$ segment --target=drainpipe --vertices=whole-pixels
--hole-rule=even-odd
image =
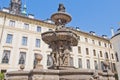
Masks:
[[[0,43],[1,45],[3,34],[5,26],[6,16],[6,15],[5,13],[4,20],[1,33],[0,38]]]

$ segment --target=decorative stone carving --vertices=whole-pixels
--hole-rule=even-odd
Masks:
[[[103,71],[108,71],[108,67],[109,65],[108,61],[103,61],[103,66],[104,64],[105,70]]]
[[[96,70],[93,74],[93,79],[98,80],[99,80],[99,76],[97,71]]]
[[[53,67],[59,69],[59,67],[64,67],[62,66],[66,67],[70,67],[69,63],[70,64],[69,60],[70,56],[70,49],[68,49],[72,46],[77,46],[78,42],[77,37],[77,35],[71,31],[65,28],[65,24],[71,21],[71,16],[65,12],[65,8],[63,4],[59,4],[58,12],[52,15],[51,18],[55,23],[56,25],[56,29],[55,31],[47,32],[43,33],[42,36],[43,41],[47,43],[52,49],[51,58],[52,56],[53,62]]]
[[[59,6],[58,11],[65,12],[65,8],[63,4],[59,4]]]
[[[25,67],[22,63],[22,65],[20,65],[20,70],[23,71]]]
[[[37,61],[37,63],[35,67],[35,69],[43,69],[43,65],[40,64],[40,63],[42,59],[42,55],[40,54],[39,53],[36,57]]]

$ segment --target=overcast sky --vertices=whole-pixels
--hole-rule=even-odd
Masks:
[[[111,36],[111,32],[110,31],[111,27],[113,27],[115,31],[120,27],[120,0],[26,0],[22,0],[23,4],[26,2],[27,8],[27,12],[33,14],[34,14],[37,19],[44,20],[50,17],[52,13],[57,12],[58,7],[59,3],[63,3],[66,8],[66,10],[72,17],[72,21],[68,24],[66,25],[69,26],[78,27],[83,31],[87,32],[91,31],[95,31],[97,35],[108,35],[109,37]],[[0,0],[0,6],[3,7],[8,7],[10,2],[10,0]]]

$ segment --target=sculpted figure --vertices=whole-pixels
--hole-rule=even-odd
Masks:
[[[59,4],[59,6],[58,11],[65,12],[65,8],[63,4]]]
[[[67,66],[69,62],[68,63],[69,54],[69,50],[67,49],[65,49],[63,53],[62,51],[60,54],[60,65],[63,66]]]
[[[53,63],[54,65],[52,66],[58,66],[58,60],[59,56],[58,55],[54,50],[51,54],[52,60],[53,58]]]

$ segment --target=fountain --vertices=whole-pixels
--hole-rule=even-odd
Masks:
[[[64,8],[63,4],[59,4],[58,12],[52,15],[51,17],[52,21],[54,21],[56,25],[56,27],[55,31],[49,31],[42,34],[42,38],[44,42],[48,44],[52,50],[51,55],[53,62],[53,66],[50,68],[57,69],[64,69],[71,68],[74,66],[70,66],[70,61],[69,63],[70,59],[69,60],[70,56],[70,52],[71,46],[77,46],[78,43],[77,38],[78,38],[77,35],[65,27],[65,24],[71,21],[71,16],[67,13],[65,11],[65,6]]]
[[[113,76],[114,74],[110,72],[108,73],[100,71],[102,70],[98,70],[84,69],[77,69],[73,66],[71,66],[69,60],[70,62],[70,54],[71,46],[77,46],[78,42],[77,38],[78,38],[76,34],[69,29],[65,27],[65,23],[66,24],[71,21],[72,18],[71,17],[67,12],[66,14],[65,8],[63,4],[59,4],[58,12],[53,14],[51,17],[52,21],[54,21],[56,26],[55,31],[48,31],[44,33],[42,33],[42,38],[45,43],[49,45],[49,46],[52,50],[51,55],[53,61],[53,65],[48,68],[50,69],[43,69],[43,67],[40,63],[42,59],[42,55],[37,55],[37,62],[38,62],[34,69],[30,71],[24,71],[24,67],[23,65],[19,67],[22,70],[9,72],[5,75],[7,76],[6,80],[109,80],[115,80],[115,78]]]

